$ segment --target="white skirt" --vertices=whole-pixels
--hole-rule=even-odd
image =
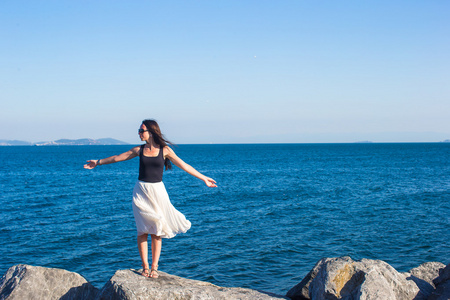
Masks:
[[[187,220],[185,216],[176,209],[171,203],[163,182],[153,183],[138,181],[135,185],[133,192],[133,212],[136,224],[138,235],[147,234],[152,234],[166,238],[171,238],[180,233],[185,233],[191,226],[191,222]]]

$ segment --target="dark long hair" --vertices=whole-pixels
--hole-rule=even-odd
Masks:
[[[173,143],[167,140],[161,132],[160,128],[156,120],[151,119],[147,119],[141,122],[144,124],[149,132],[151,133],[152,137],[156,144],[157,144],[161,147],[161,151],[165,146],[174,145]],[[165,170],[172,169],[172,165],[169,159],[166,158],[164,162],[165,166]]]

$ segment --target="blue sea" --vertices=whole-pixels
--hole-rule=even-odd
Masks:
[[[354,259],[368,258],[384,260],[400,271],[406,271],[428,261],[450,262],[450,143],[401,143],[375,144],[287,144],[179,145],[173,149],[181,158],[204,174],[215,179],[219,187],[214,189],[206,187],[203,182],[176,168],[164,173],[164,181],[172,202],[193,224],[187,233],[163,241],[160,270],[183,277],[211,282],[220,286],[249,288],[284,294],[310,271],[318,260],[324,257],[350,256]],[[130,150],[129,146],[47,146],[0,147],[0,273],[19,263],[67,269],[79,273],[100,289],[118,269],[140,268],[141,264],[136,243],[136,233],[131,204],[132,190],[138,176],[138,159],[87,170],[82,168],[86,160],[103,158]]]

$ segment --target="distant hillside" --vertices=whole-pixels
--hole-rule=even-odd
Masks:
[[[96,140],[92,139],[84,138],[86,139],[78,139],[74,140],[68,139],[62,139],[54,141],[48,142],[38,143],[35,145],[40,146],[61,145],[124,145],[128,143],[126,143],[115,139],[109,138],[104,138]]]
[[[118,140],[111,138],[103,138],[101,139],[96,140],[102,145],[124,145],[128,144],[128,143]]]
[[[61,139],[54,141],[44,142],[32,143],[24,141],[12,140],[0,140],[0,146],[33,146],[31,145],[40,146],[48,146],[79,145],[125,145],[129,143],[110,138],[104,138],[96,140],[87,138],[85,139],[78,139],[74,140],[70,139]]]
[[[32,145],[32,143],[24,141],[16,140],[0,140],[0,146],[28,146]]]

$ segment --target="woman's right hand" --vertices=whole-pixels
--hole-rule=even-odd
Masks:
[[[95,168],[98,164],[98,160],[89,160],[87,161],[88,163],[84,165],[84,168],[87,169],[91,169]]]

